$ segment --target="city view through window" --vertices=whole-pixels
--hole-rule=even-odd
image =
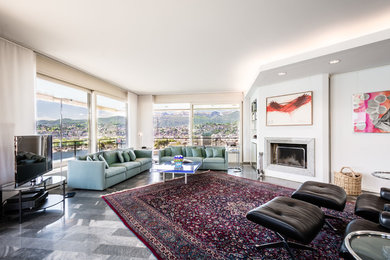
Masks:
[[[84,91],[59,84],[39,78],[37,78],[37,90],[36,95],[37,99],[37,113],[36,128],[38,134],[51,134],[53,137],[53,160],[60,160],[62,151],[62,158],[65,159],[87,154],[89,146],[89,126],[88,93]],[[61,148],[61,136],[62,138],[62,150]],[[61,122],[61,113],[62,115],[62,125]]]
[[[126,141],[127,131],[126,103],[121,101],[110,98],[104,96],[98,95],[97,98],[97,126],[98,148],[99,151],[104,150],[112,150],[118,148],[125,148],[127,143]]]
[[[239,105],[196,105],[190,106],[190,104],[174,104],[164,105],[158,104],[154,106],[154,144],[155,148],[161,148],[170,145],[201,145],[224,146],[239,146],[239,133],[240,111]],[[193,114],[191,119],[191,114]]]

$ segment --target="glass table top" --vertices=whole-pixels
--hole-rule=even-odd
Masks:
[[[378,171],[374,172],[371,174],[375,177],[383,179],[387,179],[390,180],[390,172],[389,172]]]
[[[200,166],[201,166],[201,163],[199,162],[183,163],[182,167],[175,167],[175,164],[171,162],[164,162],[162,163],[153,165],[152,170],[157,171],[163,172],[178,173],[195,173]]]
[[[373,260],[390,259],[390,233],[363,230],[359,231],[352,232],[345,237],[345,243],[346,247],[351,254],[355,259],[369,260]]]

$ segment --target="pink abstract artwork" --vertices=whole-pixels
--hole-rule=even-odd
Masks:
[[[362,93],[353,95],[353,118],[354,130],[355,132],[378,133],[390,133],[390,91],[379,91],[381,92]]]

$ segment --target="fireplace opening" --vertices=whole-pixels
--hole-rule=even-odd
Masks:
[[[271,164],[300,168],[307,169],[307,144],[302,144],[282,143],[271,143]]]

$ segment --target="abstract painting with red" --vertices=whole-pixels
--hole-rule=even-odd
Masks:
[[[273,97],[267,97],[266,102],[267,107],[266,110],[266,118],[267,126],[299,125],[312,125],[312,91],[307,91],[309,92],[305,92]]]
[[[377,92],[365,93],[353,94],[353,123],[355,132],[378,133],[390,133],[390,91],[381,91]]]

